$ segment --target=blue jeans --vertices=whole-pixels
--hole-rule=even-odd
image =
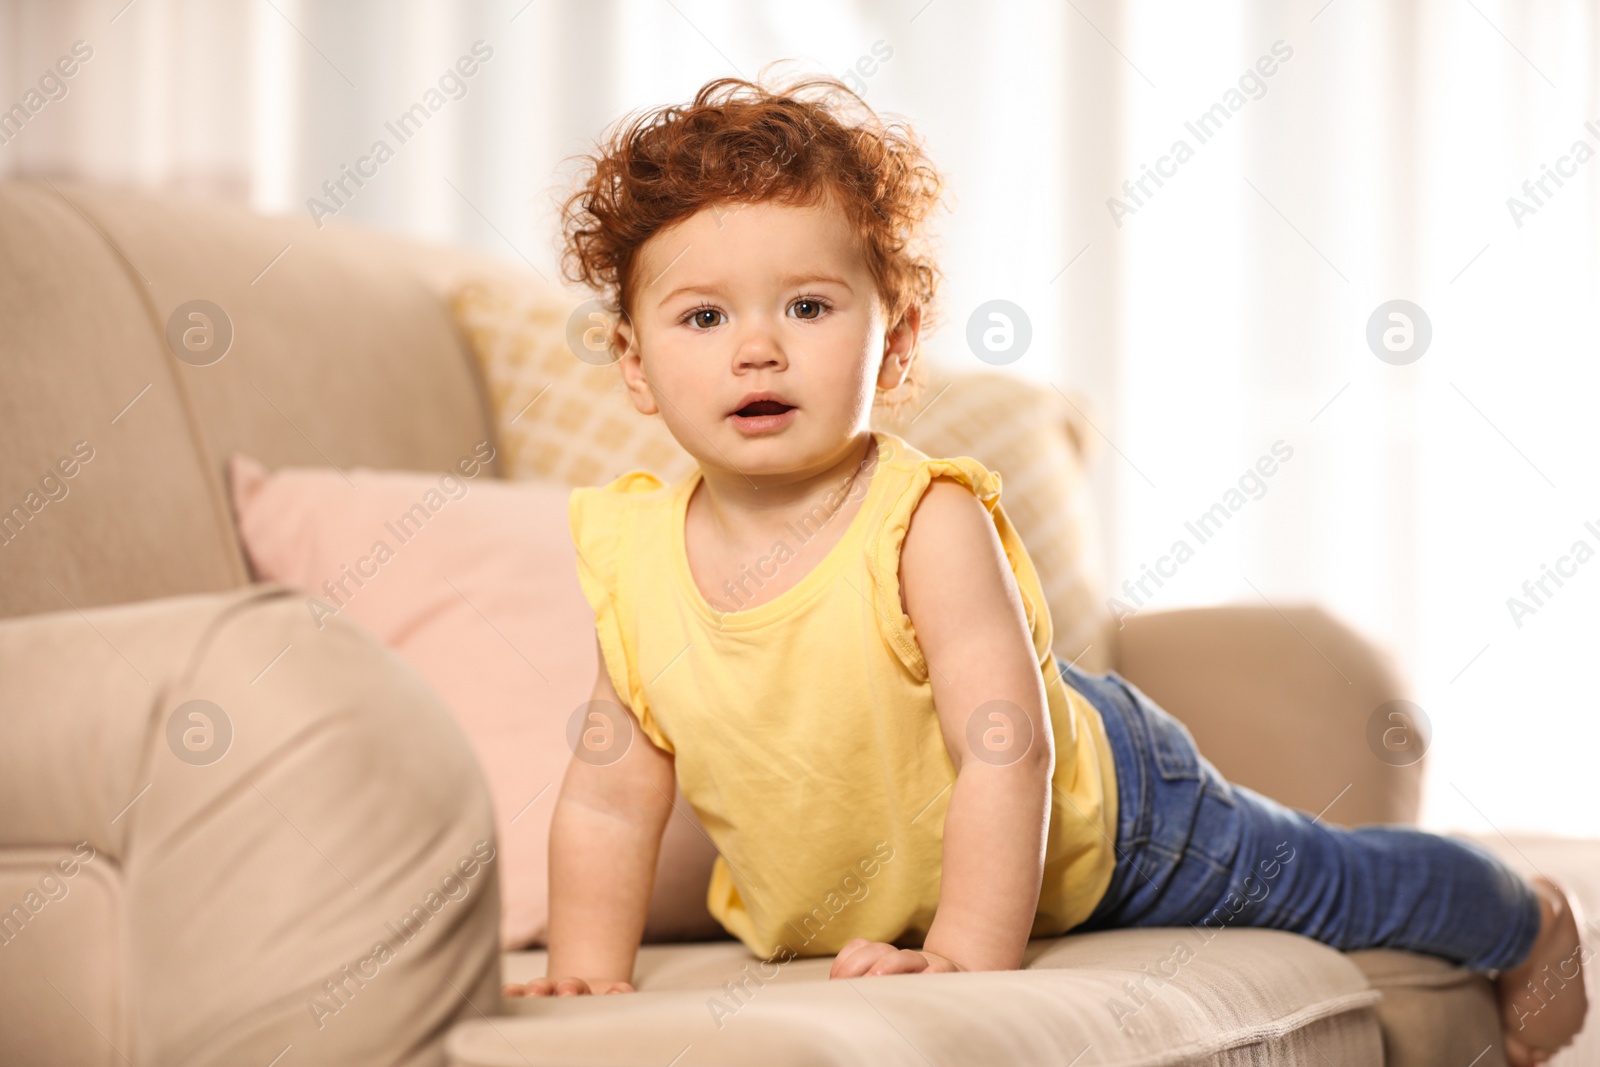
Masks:
[[[1335,827],[1227,780],[1198,752],[1188,729],[1115,671],[1097,677],[1078,670],[1057,657],[1065,681],[1100,712],[1115,760],[1119,804],[1115,867],[1108,890],[1092,915],[1073,932],[1133,926],[1190,926],[1209,931],[1232,925],[1271,928],[1303,934],[1342,951],[1386,946],[1428,953],[1479,971],[1500,971],[1522,962],[1532,949],[1541,916],[1534,889],[1491,853],[1474,843],[1402,826]]]

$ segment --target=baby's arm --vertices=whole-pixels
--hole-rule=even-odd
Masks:
[[[553,813],[549,848],[550,885],[547,977],[522,986],[506,986],[507,995],[629,992],[636,954],[645,924],[662,833],[670,813],[675,788],[674,757],[651,742],[635,720],[625,754],[611,763],[571,759]],[[604,707],[626,708],[611,682],[603,658],[590,700]]]
[[[859,939],[840,953],[832,976],[951,969],[941,959],[963,970],[1016,969],[1020,964],[1036,914],[1042,879],[1055,754],[1043,681],[1020,593],[991,515],[966,487],[936,478],[918,502],[902,548],[900,574],[906,610],[926,661],[945,743],[958,774],[946,810],[939,905],[923,946],[926,956]],[[974,732],[991,743],[977,752],[969,741],[969,722],[976,713],[981,723]],[[989,714],[1002,706],[1013,721]],[[991,700],[1007,703],[983,709]]]

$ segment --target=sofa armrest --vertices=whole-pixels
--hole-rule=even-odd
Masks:
[[[1114,669],[1189,726],[1203,754],[1229,779],[1294,807],[1343,825],[1416,822],[1425,760],[1399,765],[1405,758],[1369,745],[1369,724],[1381,705],[1407,696],[1406,686],[1391,657],[1320,607],[1232,605],[1138,614],[1128,618],[1114,634]]]
[[[339,617],[313,621],[302,596],[279,584],[0,621],[0,952],[0,1031],[15,1062],[267,1064],[294,1048],[286,1063],[442,1063],[444,1035],[458,1021],[494,1011],[498,1000],[498,871],[489,795],[478,764],[448,712],[417,675],[366,631]]]

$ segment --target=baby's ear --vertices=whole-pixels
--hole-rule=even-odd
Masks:
[[[914,302],[907,307],[897,326],[907,330],[911,333],[913,350],[920,346],[923,320],[923,309],[921,304]]]
[[[907,381],[918,361],[920,352],[920,340],[913,338],[909,347],[902,351],[896,351],[893,342],[893,333],[886,340],[885,350],[881,364],[878,385],[886,391],[895,390]]]
[[[643,366],[642,352],[635,340],[617,349],[616,372],[620,377],[619,384],[637,411],[645,415],[655,415],[660,413],[660,406],[651,388]]]
[[[624,310],[612,325],[608,341],[612,355],[620,361],[621,355],[635,352],[637,341],[634,325]]]
[[[645,415],[659,415],[662,409],[643,371],[642,360],[635,353],[621,361],[624,386],[636,410]]]

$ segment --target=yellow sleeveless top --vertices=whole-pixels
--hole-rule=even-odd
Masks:
[[[955,772],[942,735],[926,664],[900,600],[899,553],[915,506],[934,476],[949,476],[969,488],[989,509],[1021,592],[1046,691],[1056,756],[1043,883],[1031,937],[1060,935],[1088,917],[1110,883],[1117,821],[1115,769],[1098,711],[1060,677],[1051,648],[1051,621],[1036,570],[999,502],[1001,479],[971,458],[932,459],[894,434],[874,431],[879,454],[851,491],[866,498],[838,543],[796,585],[748,610],[721,611],[706,602],[689,571],[684,538],[686,507],[701,471],[669,487],[647,470],[631,470],[603,486],[574,489],[568,507],[580,582],[593,609],[606,671],[651,742],[674,754],[678,784],[719,851],[708,890],[708,909],[727,930],[763,959],[834,954],[854,936],[919,947],[934,917],[940,888],[943,826]],[[775,571],[816,528],[794,527],[745,574],[747,591]]]

